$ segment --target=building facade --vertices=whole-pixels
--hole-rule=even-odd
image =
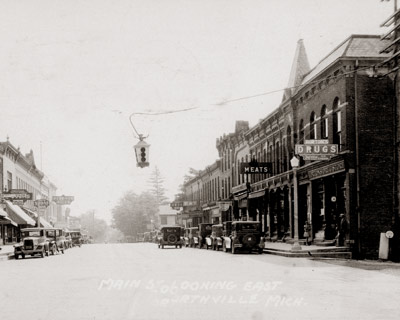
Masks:
[[[385,75],[388,69],[380,64],[389,56],[381,52],[386,43],[377,36],[353,35],[341,43],[311,70],[309,65],[303,41],[298,42],[287,89],[279,106],[256,125],[241,132],[224,136],[216,141],[221,163],[219,191],[223,200],[231,200],[232,220],[253,220],[260,221],[267,240],[292,242],[295,236],[304,237],[304,229],[308,227],[311,239],[315,244],[333,245],[338,243],[338,233],[343,237],[341,245],[351,248],[355,257],[367,257],[376,258],[378,254],[380,233],[393,230],[395,194],[395,159],[394,140],[396,128],[395,115],[394,82]],[[294,171],[289,162],[295,155],[295,145],[316,143],[321,140],[337,147],[337,153],[327,160],[307,160],[296,154],[301,165]],[[270,163],[270,173],[243,174],[240,169],[242,163]],[[298,209],[298,219],[294,219],[296,202]]]

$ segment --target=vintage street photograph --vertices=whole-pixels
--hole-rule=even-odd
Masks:
[[[0,0],[0,320],[286,320],[359,320],[400,320],[400,0]]]

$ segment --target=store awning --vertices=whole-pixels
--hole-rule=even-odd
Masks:
[[[18,206],[13,204],[9,201],[5,201],[8,211],[9,217],[19,225],[29,225],[33,226],[36,224],[34,220],[30,217]]]
[[[12,224],[10,225],[18,226],[18,224],[8,217],[8,213],[1,208],[0,209],[0,224],[3,225]]]
[[[265,195],[265,190],[258,190],[260,191],[253,192],[249,194],[248,198],[251,199],[261,197]]]
[[[236,195],[234,196],[234,200],[238,201],[241,200],[246,199],[248,195],[248,193],[246,192],[245,193],[238,195]]]
[[[47,228],[53,228],[53,226],[43,218],[41,217],[39,218],[41,226]]]
[[[38,215],[37,213],[25,207],[23,207],[21,208],[29,214],[27,215],[31,215],[30,216],[34,218],[32,219],[37,219]]]

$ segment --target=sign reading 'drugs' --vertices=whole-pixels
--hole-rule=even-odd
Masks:
[[[52,199],[56,204],[61,205],[68,205],[72,203],[73,200],[74,202],[74,196],[67,196],[61,195],[63,196],[53,196]]]
[[[329,144],[327,140],[305,140],[305,144],[295,144],[295,154],[302,156],[304,160],[329,160],[338,153],[338,144]]]
[[[241,163],[241,174],[267,174],[271,173],[272,166],[271,163],[267,162],[251,162],[247,163]]]

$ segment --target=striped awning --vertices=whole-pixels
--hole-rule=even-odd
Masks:
[[[18,224],[11,219],[8,215],[6,211],[4,211],[1,207],[0,209],[0,224],[3,225],[12,224],[10,225],[18,226]]]
[[[41,217],[39,218],[41,226],[47,228],[53,228],[53,226],[43,218]]]
[[[10,218],[19,225],[28,225],[35,226],[35,221],[30,217],[18,206],[13,204],[9,201],[5,201],[6,203],[7,208],[7,212]]]

